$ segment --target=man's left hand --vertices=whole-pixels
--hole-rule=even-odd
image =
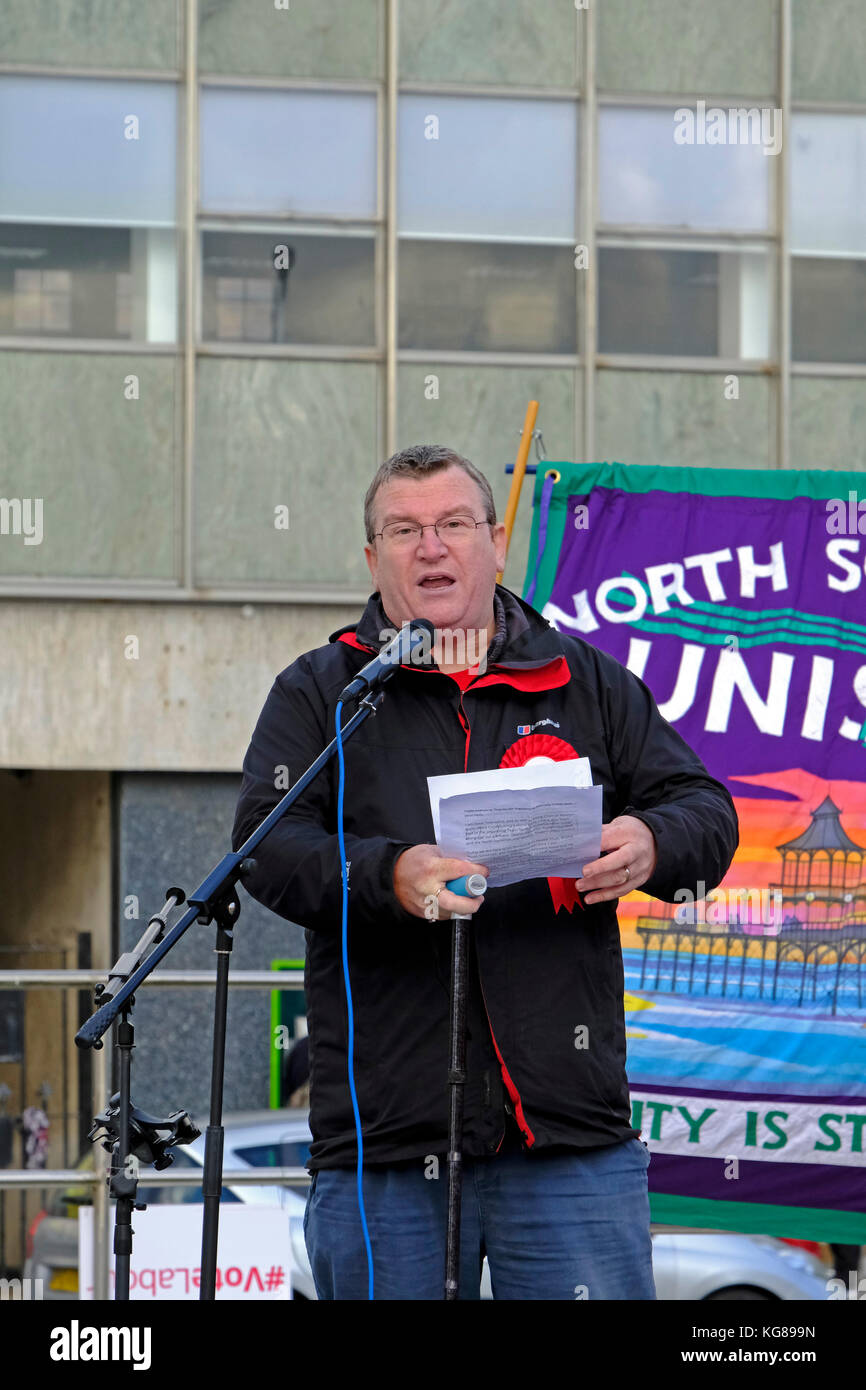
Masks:
[[[656,865],[657,849],[653,833],[644,822],[635,817],[624,815],[616,818],[602,828],[601,841],[602,857],[584,865],[583,877],[575,881],[575,885],[588,905],[616,899],[639,887],[651,877]]]

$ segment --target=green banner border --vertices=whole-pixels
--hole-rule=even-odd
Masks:
[[[703,1229],[765,1235],[830,1243],[853,1244],[866,1244],[866,1213],[839,1210],[721,1200],[650,1192],[651,1221],[657,1224],[698,1227]]]
[[[576,463],[545,460],[538,465],[533,496],[532,526],[526,575],[522,595],[525,599],[535,568],[538,540],[539,507],[545,476],[552,469],[558,470],[562,477],[554,484],[550,505],[546,543],[532,604],[539,612],[549,600],[554,584],[567,519],[569,496],[589,494],[593,487],[609,487],[637,494],[653,491],[684,492],[700,496],[790,500],[800,496],[815,499],[847,498],[849,490],[866,497],[866,474],[837,470],[767,470],[702,468],[632,465],[615,462]]]

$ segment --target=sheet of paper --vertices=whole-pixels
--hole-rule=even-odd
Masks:
[[[528,763],[520,767],[492,769],[469,773],[434,776],[427,779],[436,840],[438,845],[440,833],[439,808],[441,798],[472,793],[566,786],[587,787],[593,785],[589,759],[585,757],[576,759]]]
[[[585,863],[599,856],[602,818],[602,788],[589,785],[588,759],[567,763],[535,764],[519,769],[500,769],[492,773],[454,775],[428,779],[437,843],[444,854],[485,864],[490,868],[489,883],[493,888],[536,877],[580,877]],[[499,773],[506,773],[511,785],[478,788],[478,779],[499,779]]]

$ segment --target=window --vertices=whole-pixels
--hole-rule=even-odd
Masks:
[[[177,337],[177,288],[175,220],[176,89],[170,83],[124,82],[69,78],[9,76],[0,78],[0,334],[30,336],[55,336],[173,342]]]
[[[176,337],[175,239],[173,231],[43,224],[0,223],[0,335],[44,336],[170,342]]]
[[[402,348],[575,353],[577,332],[575,298],[576,274],[572,247],[405,240],[400,249],[399,343]]]
[[[799,112],[792,117],[791,185],[791,243],[794,253],[846,256],[866,256],[866,115],[834,114]]]
[[[214,87],[202,91],[201,202],[206,214],[202,229],[202,338],[207,342],[375,347],[376,157],[376,99],[374,94]]]
[[[201,91],[201,201],[203,209],[216,213],[273,214],[281,217],[320,216],[373,218],[376,210],[376,100],[373,94],[245,89],[216,87]]]
[[[697,143],[697,136],[703,132],[696,121],[694,144],[676,142],[677,129],[686,130],[673,108],[622,108],[602,107],[599,113],[599,190],[601,224],[665,227],[696,230],[771,231],[771,174],[773,162],[758,142],[713,144]],[[726,122],[725,134],[737,139],[746,133],[737,124]]]
[[[202,237],[202,334],[205,341],[274,343],[335,344],[372,347],[375,343],[374,284],[375,238],[370,234],[314,235],[288,227],[268,233],[204,231]]]
[[[4,220],[152,226],[172,226],[175,219],[176,89],[171,83],[49,77],[3,76],[0,80],[0,217]]]
[[[773,355],[773,255],[771,239],[772,159],[761,146],[762,126],[726,112],[726,144],[709,144],[696,124],[696,143],[677,143],[676,130],[689,130],[673,108],[604,108],[599,117],[600,212],[598,297],[599,351],[610,354],[763,360]]]
[[[866,257],[858,259],[795,256],[792,260],[792,357],[799,362],[866,363]]]
[[[771,257],[766,247],[718,249],[684,249],[674,246],[605,246],[599,248],[599,352],[606,353],[765,359],[771,355],[770,329],[772,296]]]
[[[866,363],[866,115],[797,112],[792,119],[791,186],[792,306],[792,355],[794,360],[836,363]]]
[[[577,109],[572,101],[413,95],[401,97],[399,117],[399,343],[403,349],[568,353],[576,352],[576,272],[575,268]]]

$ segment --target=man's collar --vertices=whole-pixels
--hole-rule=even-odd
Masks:
[[[557,631],[533,608],[510,590],[497,584],[494,591],[494,614],[496,618],[496,632],[487,653],[487,666],[497,665],[507,667],[532,668],[541,666],[563,655],[564,650]],[[398,629],[385,612],[379,591],[371,594],[358,625],[348,625],[331,634],[329,641],[334,642],[344,633],[353,631],[359,643],[377,653]]]

